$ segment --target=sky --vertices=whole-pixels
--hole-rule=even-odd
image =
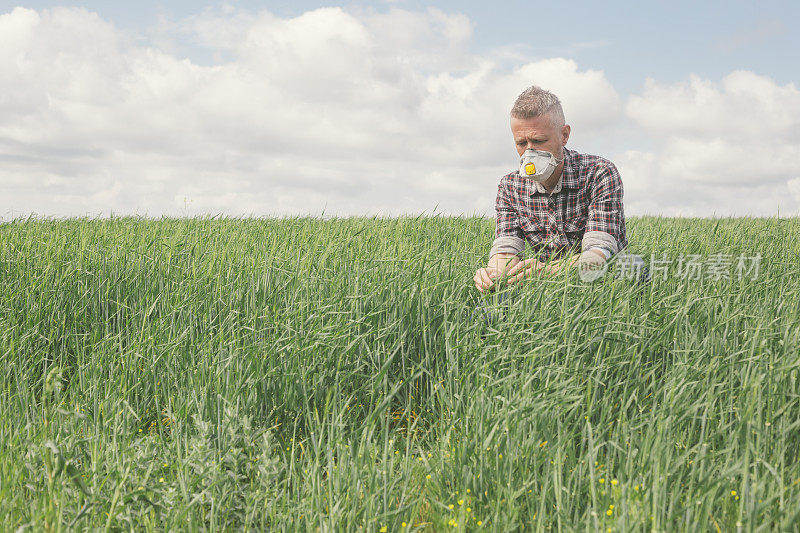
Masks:
[[[135,215],[152,217],[209,214],[231,216],[391,216],[426,213],[493,216],[498,180],[519,165],[507,117],[516,95],[533,84],[558,94],[572,132],[567,147],[608,158],[623,177],[625,215],[702,216],[800,216],[800,33],[790,29],[800,14],[800,4],[789,2],[503,2],[310,2],[201,1],[77,2],[32,1],[21,4],[0,0],[0,218]]]

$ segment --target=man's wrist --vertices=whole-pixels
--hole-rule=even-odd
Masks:
[[[520,260],[519,256],[515,254],[500,253],[492,255],[487,266],[488,269],[493,269],[498,273],[498,277],[504,274]]]
[[[608,248],[601,246],[591,246],[585,251],[591,251],[603,257],[607,262],[613,254]]]

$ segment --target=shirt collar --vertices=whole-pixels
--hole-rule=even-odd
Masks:
[[[564,167],[563,165],[561,176],[552,193],[548,193],[547,189],[540,183],[534,182],[536,190],[540,193],[545,194],[555,194],[559,192],[564,188],[573,189],[578,187],[578,178],[575,161],[577,153],[564,147]]]
[[[538,192],[544,194],[555,194],[561,191],[563,182],[563,173],[559,180],[552,192],[553,193],[549,193],[542,183],[534,182],[535,187]]]

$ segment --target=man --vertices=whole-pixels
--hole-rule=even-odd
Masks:
[[[482,292],[491,291],[505,275],[507,283],[514,284],[539,274],[553,273],[576,266],[583,269],[601,270],[608,259],[627,246],[624,212],[622,181],[614,164],[602,157],[580,153],[566,148],[571,129],[566,123],[560,101],[555,95],[536,86],[532,86],[519,95],[510,113],[510,125],[517,151],[522,159],[520,169],[503,177],[499,183],[496,201],[496,232],[487,267],[478,269],[474,277],[475,287]],[[534,257],[521,261],[526,240],[534,251]]]

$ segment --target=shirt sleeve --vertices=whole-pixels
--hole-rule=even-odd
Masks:
[[[495,239],[489,254],[489,258],[498,253],[506,253],[519,255],[521,256],[524,250],[524,233],[519,223],[517,212],[512,205],[511,196],[508,189],[509,185],[504,177],[500,182],[498,186],[498,191],[496,199],[496,224]]]
[[[623,202],[623,184],[617,168],[610,161],[598,169],[591,191],[585,237],[592,232],[601,232],[611,236],[617,243],[615,252],[623,249],[627,244]],[[603,234],[590,234],[602,238]]]

